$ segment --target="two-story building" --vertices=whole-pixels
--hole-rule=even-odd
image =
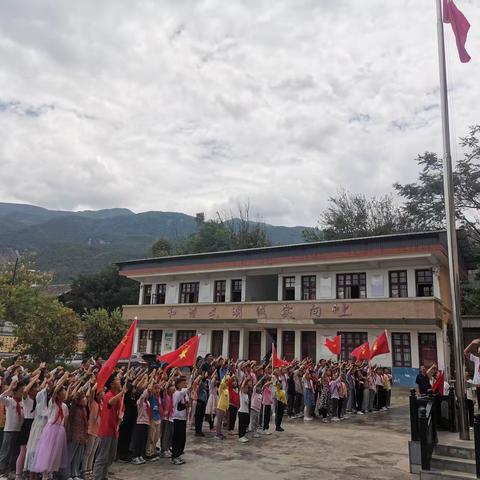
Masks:
[[[333,357],[324,345],[325,338],[342,334],[342,357],[346,359],[355,347],[367,341],[371,342],[386,328],[389,334],[391,353],[377,357],[376,361],[393,368],[395,376],[405,384],[412,384],[418,367],[436,362],[441,369],[449,367],[449,324],[451,315],[446,240],[445,231],[403,234],[231,251],[135,260],[119,263],[120,274],[140,282],[139,305],[124,305],[124,316],[129,319],[138,316],[135,351],[151,353],[165,353],[174,349],[196,334],[201,334],[199,354],[211,353],[233,358],[260,360],[271,351],[271,343],[275,342],[279,355],[287,359],[310,357],[316,359]]]

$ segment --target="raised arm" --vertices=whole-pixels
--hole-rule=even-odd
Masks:
[[[480,357],[480,355],[478,351],[478,349],[480,345],[480,339],[475,339],[465,348],[464,353],[467,359],[470,359],[470,355],[473,355],[477,357]]]

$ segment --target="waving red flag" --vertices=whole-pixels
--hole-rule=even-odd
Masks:
[[[439,371],[439,372],[435,381],[432,387],[432,392],[434,393],[438,392],[442,397],[444,394],[444,376],[442,371]]]
[[[157,361],[164,362],[168,363],[168,369],[175,367],[194,366],[197,355],[199,344],[200,335],[195,335],[182,345],[174,351],[161,356],[157,356]]]
[[[279,368],[284,367],[290,365],[290,362],[278,358],[275,347],[275,346],[272,342],[272,362],[273,368]]]
[[[471,58],[465,48],[465,44],[467,39],[467,35],[470,28],[469,22],[460,10],[456,6],[452,0],[444,0],[443,5],[443,22],[451,24],[456,41],[457,47],[461,63],[465,63],[469,62]]]
[[[325,345],[333,354],[340,355],[341,351],[341,337],[342,336],[338,335],[331,340],[328,338],[326,338],[325,343]]]
[[[110,377],[118,361],[122,359],[130,359],[132,353],[135,331],[137,323],[137,318],[135,317],[128,331],[115,349],[105,363],[104,363],[97,376],[97,391],[101,391],[109,377]]]
[[[352,351],[350,355],[353,357],[355,357],[357,361],[362,360],[369,360],[370,358],[370,351],[368,342],[365,343],[357,347]]]
[[[370,350],[371,355],[370,358],[372,358],[378,355],[388,353],[390,352],[388,341],[388,338],[386,330],[384,332],[375,339]]]

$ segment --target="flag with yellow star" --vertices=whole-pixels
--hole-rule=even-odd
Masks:
[[[166,354],[157,357],[157,361],[167,363],[169,369],[175,367],[194,366],[197,355],[199,343],[200,335],[196,335],[190,339],[175,350]]]

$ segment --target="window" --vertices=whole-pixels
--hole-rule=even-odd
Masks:
[[[176,335],[177,333],[176,340],[176,348],[178,348],[190,339],[196,335],[196,331],[194,330],[177,330]]]
[[[166,284],[157,284],[156,287],[156,291],[154,295],[154,299],[153,303],[158,304],[165,304],[166,300]]]
[[[141,330],[139,331],[138,344],[138,351],[141,352],[145,353],[147,349],[148,330]]]
[[[316,276],[312,275],[314,276],[302,276],[302,300],[315,300],[316,298]]]
[[[338,332],[338,335],[341,335],[341,358],[344,362],[350,359],[350,355],[353,349],[367,342],[368,340],[368,332]]]
[[[431,269],[426,269],[424,270],[416,270],[416,281],[417,297],[433,297],[433,277]]]
[[[180,298],[179,303],[198,303],[199,287],[199,282],[192,282],[190,283],[180,283]]]
[[[389,278],[390,298],[399,298],[408,297],[408,292],[407,271],[403,270],[404,271],[389,271]]]
[[[242,280],[240,279],[236,279],[231,281],[231,302],[241,302],[242,300]]]
[[[411,350],[410,333],[392,333],[392,345],[393,353],[392,351],[393,363],[393,367],[407,367],[411,368],[412,364],[411,359]]]
[[[366,273],[349,273],[347,274],[337,274],[337,299],[347,299],[366,298]]]
[[[283,277],[283,300],[287,301],[294,300],[295,300],[295,277],[293,276],[289,276],[287,277]]]
[[[220,281],[215,281],[214,288],[214,302],[221,303],[225,302],[226,282],[225,280],[218,280]]]
[[[143,304],[149,304],[151,303],[152,293],[152,285],[144,285],[143,293],[144,291],[143,298]]]
[[[213,330],[212,332],[211,343],[211,347],[210,351],[214,357],[218,357],[222,355],[223,347],[223,334],[224,334],[223,330]]]
[[[161,352],[162,336],[162,330],[155,330],[153,331],[152,332],[152,340],[151,353],[154,354],[160,354]]]

